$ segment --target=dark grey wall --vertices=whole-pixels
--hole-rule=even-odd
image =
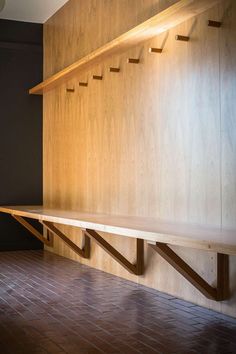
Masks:
[[[27,90],[42,80],[43,55],[42,46],[43,37],[42,32],[42,25],[22,22],[4,20],[0,20],[0,205],[38,204],[42,204],[42,98],[39,96],[30,96]],[[0,250],[36,249],[42,247],[41,243],[30,234],[25,229],[9,216],[0,214]]]

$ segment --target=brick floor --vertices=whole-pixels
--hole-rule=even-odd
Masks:
[[[236,320],[159,292],[85,266],[61,257],[41,251],[0,252],[0,354],[66,353],[81,354],[109,353],[113,354],[117,353],[132,354],[138,353],[149,354],[155,353],[172,354],[215,354],[236,353]]]

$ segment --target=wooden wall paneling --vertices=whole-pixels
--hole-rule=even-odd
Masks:
[[[81,112],[86,102],[82,101],[86,99],[86,91],[82,90],[78,85],[78,77],[66,84],[62,86],[60,90],[61,97],[60,97],[63,107],[61,107],[63,113],[60,127],[62,134],[58,143],[58,148],[62,147],[61,155],[58,156],[58,165],[62,162],[61,171],[62,180],[60,182],[60,189],[59,194],[61,197],[61,204],[56,206],[64,207],[70,209],[83,208],[83,192],[86,196],[87,191],[84,179],[85,172],[87,168],[85,156],[87,155],[87,144],[86,121],[79,119]],[[69,234],[74,242],[81,246],[82,237],[81,230],[73,229],[62,225],[61,230]],[[70,250],[59,242],[60,252],[62,254],[66,253],[68,257],[75,259],[81,259]],[[68,94],[65,89],[68,85],[75,87],[75,93]],[[84,193],[81,187],[85,189]],[[52,124],[52,130],[54,125]]]
[[[113,0],[90,1],[76,0],[71,0],[44,24],[44,33],[46,38],[44,57],[44,79],[50,76],[106,43],[151,17],[178,1],[176,0],[125,0],[121,1]]]
[[[120,174],[125,174],[127,156],[121,156],[123,145],[127,146],[128,136],[124,135],[129,133],[124,131],[122,127],[125,115],[121,111],[116,112],[116,107],[122,107],[122,111],[126,106],[121,105],[122,89],[121,83],[125,78],[123,64],[119,77],[112,75],[108,72],[109,63],[113,62],[112,58],[103,63],[103,65],[95,67],[91,70],[90,77],[94,73],[104,73],[104,78],[103,82],[95,82],[91,85],[89,93],[89,102],[87,114],[88,130],[87,129],[88,143],[88,167],[87,174],[88,186],[87,209],[107,213],[112,212],[119,213],[118,205],[121,195],[121,200],[127,194],[120,189],[123,185],[119,185],[120,181]],[[92,266],[98,265],[99,269],[111,270],[114,274],[119,274],[120,270],[120,266],[109,257],[103,250],[98,247],[94,247],[94,258],[90,261]],[[123,253],[125,257],[130,257],[131,261],[135,261],[135,240],[125,239],[120,243],[119,237],[103,234],[102,236],[115,247]],[[128,278],[133,277],[127,274]]]
[[[184,22],[197,15],[208,10],[221,1],[222,0],[179,0],[177,3],[152,17],[119,36],[81,58],[58,72],[29,90],[30,94],[40,95],[47,91],[52,89],[61,84],[68,81],[68,79],[80,73],[93,65],[100,63],[113,54],[121,53],[129,48],[140,44],[161,33],[166,32],[179,24]],[[175,35],[176,40],[185,41],[189,41],[189,36]],[[139,64],[139,59],[135,58],[128,58],[128,63]],[[102,80],[103,76],[93,75],[93,80]],[[67,92],[74,92],[74,88],[67,88]],[[208,21],[208,26],[210,23],[215,25],[216,21]]]
[[[149,244],[152,249],[154,250],[172,266],[177,271],[206,297],[213,300],[217,301],[221,301],[225,300],[229,298],[229,282],[228,280],[229,270],[228,266],[229,262],[229,255],[219,254],[217,256],[217,286],[213,287],[203,278],[197,273],[180,257],[166,244],[162,243],[156,242],[156,244]]]
[[[112,57],[72,80],[70,85],[75,87],[75,93],[67,93],[64,85],[44,95],[44,201],[46,205],[116,214],[157,216],[175,221],[191,222],[221,226],[221,166],[225,166],[225,217],[231,215],[231,224],[234,220],[234,214],[229,214],[234,199],[228,197],[234,182],[234,145],[227,143],[226,134],[233,134],[233,121],[225,131],[224,165],[221,159],[221,140],[220,99],[225,84],[231,85],[231,79],[228,73],[229,63],[225,62],[225,76],[220,95],[220,62],[225,61],[222,53],[219,61],[220,29],[207,27],[208,19],[218,20],[220,7],[216,7],[193,20],[189,21],[143,45],[118,56]],[[55,240],[54,252],[61,254],[94,267],[172,294],[211,308],[236,316],[235,308],[229,300],[222,305],[207,300],[150,249],[146,249],[146,273],[140,277],[133,276],[124,270],[98,247],[92,243],[91,261],[80,259]],[[45,27],[45,77],[73,61],[76,55],[81,55],[110,39],[105,26],[94,36],[85,21],[78,24],[76,17],[73,23],[75,34],[70,40],[71,52],[63,48],[63,41],[58,41],[59,33],[56,29],[59,22],[65,26],[73,19],[72,12],[76,13],[77,5],[71,0],[59,15],[49,20]],[[173,247],[176,252],[214,286],[216,278],[216,256],[212,253]],[[136,11],[141,15],[140,0],[135,3],[124,0],[121,7],[117,7],[117,2],[103,3],[103,12],[114,10],[114,22],[117,27],[114,36],[124,29],[122,22],[124,6],[132,6],[133,10],[125,12],[133,26],[137,22]],[[135,240],[103,233],[104,238],[131,260],[135,261]],[[80,231],[67,227],[64,232],[71,235],[73,241],[81,242]],[[87,1],[86,6],[94,6],[91,11],[99,16],[100,2]],[[175,41],[175,34],[190,35],[190,42]],[[150,54],[147,48],[164,46],[162,54]],[[127,57],[140,57],[140,64],[127,64]],[[62,54],[57,62],[53,62],[50,52],[55,51]],[[120,65],[120,73],[109,73],[108,67]],[[103,73],[103,81],[92,80],[92,75]],[[149,2],[144,4],[155,6],[164,6],[164,2]],[[88,87],[79,87],[79,81],[88,79]],[[93,43],[86,41],[83,31],[93,39]],[[63,36],[69,36],[70,31],[64,31]],[[227,104],[228,110],[230,97],[226,97]],[[231,153],[226,157],[230,148]]]
[[[221,151],[222,163],[222,223],[223,227],[235,227],[236,223],[236,118],[236,93],[235,89],[236,85],[236,44],[235,40],[236,36],[236,3],[232,0],[226,0],[220,8],[220,17],[222,20],[222,28],[220,34],[220,61],[221,117],[221,130],[222,152]],[[232,313],[235,316],[236,300],[236,261],[235,257],[230,257],[230,267],[231,291],[232,296],[230,301],[222,304],[220,309],[224,312]]]
[[[205,25],[209,15],[214,16],[215,9],[197,18],[197,22],[191,20],[170,32],[163,53],[160,57],[161,74],[159,88],[159,106],[157,116],[161,117],[159,131],[160,147],[159,176],[159,181],[157,181],[159,188],[159,216],[165,218],[170,217],[174,220],[194,222],[201,222],[205,224],[220,224],[220,202],[219,193],[220,187],[219,134],[219,115],[217,107],[213,107],[212,111],[208,112],[207,105],[212,106],[208,91],[209,80],[216,89],[212,95],[217,103],[219,99],[218,40],[218,34],[209,32]],[[180,295],[185,298],[196,298],[200,296],[191,287],[183,283],[182,279],[164,263],[159,260],[162,268],[169,276],[165,283],[161,274],[155,276],[157,259],[149,249],[150,264],[144,284],[152,283],[156,287],[165,291]],[[201,274],[211,281],[214,281],[215,274],[213,273],[215,262],[215,256],[211,254],[204,254],[195,251],[186,253],[184,249],[177,248],[179,253],[195,266],[199,267]],[[208,188],[207,182],[211,175],[215,176],[213,183],[214,190],[209,192],[211,198],[216,198],[213,211],[205,204],[208,200],[205,192]],[[206,146],[212,147],[215,164],[207,165],[207,158],[205,154]],[[190,34],[190,42],[175,42],[175,33]],[[207,74],[210,63],[213,67],[211,75]],[[204,105],[198,105],[203,95]],[[214,133],[211,139],[212,126],[214,129]],[[206,123],[202,125],[203,121],[208,121],[208,126]],[[211,220],[208,213],[212,213]],[[204,62],[200,59],[204,56]],[[154,60],[152,56],[150,60]]]

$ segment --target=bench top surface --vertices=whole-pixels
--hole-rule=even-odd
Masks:
[[[224,229],[193,224],[176,223],[158,219],[159,218],[111,215],[73,211],[49,208],[45,208],[42,206],[0,206],[0,212],[36,219],[40,221],[49,221],[55,223],[67,225],[104,232],[125,236],[139,238],[154,242],[162,242],[170,244],[201,249],[210,250],[223,253],[236,255],[236,230],[230,229]]]

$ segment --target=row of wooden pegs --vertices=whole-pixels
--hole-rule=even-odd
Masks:
[[[222,23],[218,21],[209,20],[208,22],[208,26],[211,27],[220,28]],[[185,42],[189,41],[190,37],[189,36],[177,35],[176,35],[175,39],[179,41],[185,41]],[[150,53],[162,53],[163,49],[161,48],[156,48],[152,47],[148,49]],[[140,60],[141,59],[135,58],[128,58],[127,61],[128,63],[135,64],[139,64]],[[120,68],[118,67],[110,67],[109,70],[111,72],[118,73],[120,72]],[[95,80],[102,80],[104,76],[100,75],[93,75],[92,79],[93,78]],[[79,86],[86,87],[88,86],[88,82],[79,82]],[[67,88],[66,91],[69,92],[73,92],[76,90],[73,88]]]

